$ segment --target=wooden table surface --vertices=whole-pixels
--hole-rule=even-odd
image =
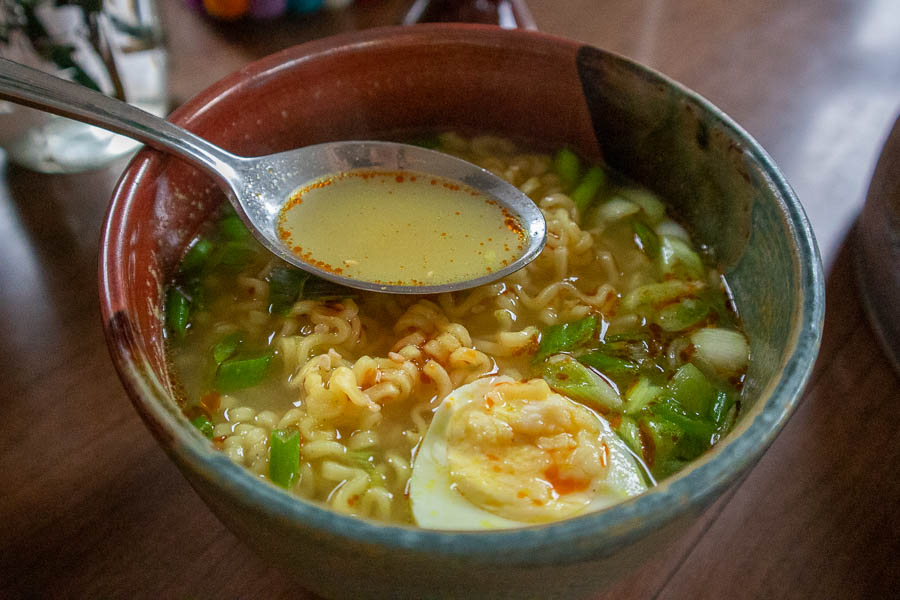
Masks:
[[[625,577],[609,598],[895,598],[900,583],[900,387],[862,311],[852,269],[853,245],[848,233],[861,206],[882,143],[900,108],[900,2],[896,0],[629,0],[528,1],[540,29],[612,50],[654,67],[706,96],[741,123],[774,157],[799,195],[815,228],[826,266],[828,307],[821,354],[801,404],[778,439],[751,473],[709,509],[678,547]],[[313,597],[251,553],[212,516],[140,422],[114,373],[102,336],[96,289],[97,240],[104,210],[124,161],[107,169],[79,175],[44,176],[7,166],[0,182],[0,377],[0,598],[186,598]],[[342,30],[394,23],[407,2],[368,0],[347,11],[266,24],[223,26],[196,17],[178,0],[161,0],[171,56],[171,95],[176,104],[249,61],[287,46]]]

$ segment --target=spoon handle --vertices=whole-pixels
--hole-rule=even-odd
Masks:
[[[5,59],[0,59],[0,98],[93,125],[137,140],[157,149],[173,153],[202,167],[231,187],[236,179],[236,167],[241,158],[165,120],[126,103],[85,87]]]

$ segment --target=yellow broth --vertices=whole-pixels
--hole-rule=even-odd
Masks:
[[[279,237],[288,249],[303,260],[320,268],[349,278],[377,283],[411,286],[436,285],[474,279],[504,268],[516,260],[523,252],[524,233],[516,220],[494,201],[464,184],[438,177],[412,172],[357,170],[326,177],[305,186],[293,194],[278,217]]]

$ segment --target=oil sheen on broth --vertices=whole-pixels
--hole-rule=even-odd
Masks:
[[[394,295],[352,290],[312,276],[277,259],[258,244],[227,205],[198,232],[165,292],[166,348],[188,420],[222,452],[254,476],[343,514],[429,528],[482,529],[527,526],[595,511],[635,495],[683,468],[729,433],[739,413],[750,349],[712,251],[697,244],[655,194],[563,148],[553,155],[533,152],[494,136],[465,137],[442,133],[437,148],[499,174],[539,205],[548,227],[547,246],[531,264],[499,280],[470,290],[432,295]],[[409,222],[409,214],[382,215],[389,233]],[[407,253],[391,242],[384,260],[395,263]],[[347,184],[370,185],[351,177]]]
[[[303,260],[323,269],[349,278],[377,283],[411,286],[435,285],[470,280],[504,268],[521,256],[524,246],[524,232],[514,217],[494,201],[466,185],[443,178],[412,172],[357,170],[327,177],[305,186],[293,194],[278,217],[279,235],[286,247]]]

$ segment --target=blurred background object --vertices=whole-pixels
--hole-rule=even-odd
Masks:
[[[223,20],[234,20],[243,18],[260,19],[268,19],[292,14],[299,15],[313,13],[323,9],[328,10],[336,10],[344,8],[352,4],[354,0],[184,0],[192,7],[212,17]]]
[[[129,102],[157,115],[165,115],[167,108],[167,62],[155,0],[1,0],[0,5],[0,56],[56,75]],[[131,140],[87,125],[6,102],[0,102],[0,145],[5,149],[9,160],[27,168],[46,173],[76,172],[99,167],[135,149],[139,144]]]
[[[402,24],[407,25],[429,22],[463,22],[487,24],[495,24],[507,29],[519,28],[533,30],[537,28],[532,16],[523,0],[415,0],[403,18]]]

